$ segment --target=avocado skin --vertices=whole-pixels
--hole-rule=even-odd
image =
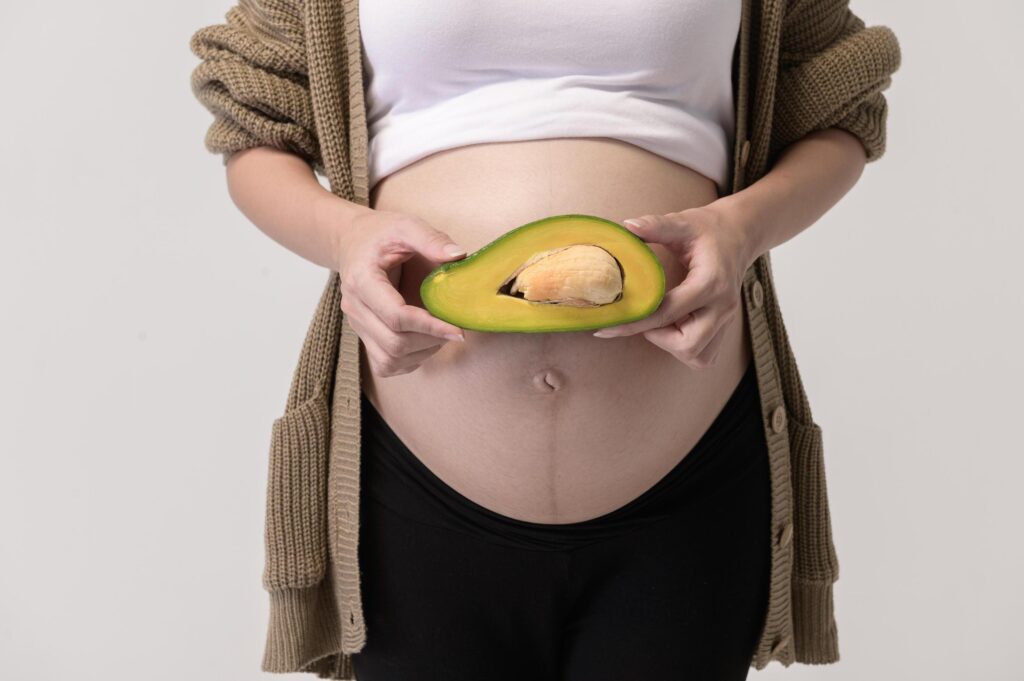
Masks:
[[[549,333],[586,331],[624,324],[647,317],[659,307],[665,292],[665,273],[658,258],[646,242],[618,223],[598,216],[583,214],[564,214],[546,217],[520,226],[511,230],[462,259],[444,263],[429,273],[420,285],[420,295],[426,309],[436,317],[464,329],[500,333]],[[579,221],[599,223],[600,230],[590,243],[602,246],[608,243],[607,230],[635,248],[636,257],[649,281],[642,292],[632,291],[620,301],[595,308],[572,308],[505,297],[518,307],[506,309],[507,317],[491,315],[488,319],[486,307],[482,307],[484,314],[474,315],[463,311],[446,297],[445,287],[440,284],[449,275],[457,274],[497,253],[532,231],[564,223],[564,228],[580,227]],[[558,227],[549,238],[541,238],[533,252],[563,244],[556,238],[564,231]],[[626,271],[624,284],[628,289],[631,273],[635,279],[639,274],[634,267]],[[487,296],[498,298],[496,292],[483,292]],[[523,312],[521,306],[531,306],[530,311]],[[550,315],[544,308],[552,308]],[[518,318],[510,322],[511,316]],[[641,297],[642,304],[636,302]]]

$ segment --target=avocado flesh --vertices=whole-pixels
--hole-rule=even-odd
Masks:
[[[645,242],[620,224],[592,215],[572,214],[552,216],[517,227],[461,260],[442,264],[426,277],[419,288],[422,301],[431,314],[461,328],[480,331],[532,333],[582,331],[623,324],[646,317],[659,307],[665,292],[665,273],[656,255]],[[516,290],[516,283],[533,282],[526,290]],[[566,291],[577,291],[578,297],[561,297]],[[527,300],[529,292],[539,296],[541,300]]]

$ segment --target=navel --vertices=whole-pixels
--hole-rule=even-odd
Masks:
[[[557,369],[549,368],[538,371],[533,377],[533,384],[541,392],[549,393],[561,390],[565,382],[565,375]]]

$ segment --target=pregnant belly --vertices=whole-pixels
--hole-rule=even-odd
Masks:
[[[465,331],[465,343],[449,342],[411,373],[387,377],[373,375],[364,351],[360,356],[364,393],[410,450],[456,492],[502,515],[533,522],[570,523],[606,514],[640,495],[686,456],[727,401],[751,359],[748,326],[744,313],[731,322],[715,366],[694,370],[639,334],[614,339],[594,339],[591,331],[530,334]],[[717,198],[716,186],[708,177],[631,144],[605,138],[559,138],[471,145],[437,153],[399,170],[375,184],[370,199],[373,208],[416,215],[453,238],[470,253],[521,224],[555,214],[586,213],[617,221],[646,214],[663,214],[710,203]],[[417,256],[403,263],[398,288],[408,304],[423,307],[418,286],[435,265]],[[686,272],[662,245],[650,244],[665,269],[667,291],[679,283]]]

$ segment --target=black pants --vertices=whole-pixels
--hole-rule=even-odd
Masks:
[[[448,486],[407,448],[363,395],[362,492],[359,554],[367,643],[352,659],[358,681],[727,681],[746,679],[763,623],[769,591],[770,541],[769,466],[753,363],[699,443],[660,481],[626,505],[597,518],[570,524],[531,523],[503,516],[473,502]]]

